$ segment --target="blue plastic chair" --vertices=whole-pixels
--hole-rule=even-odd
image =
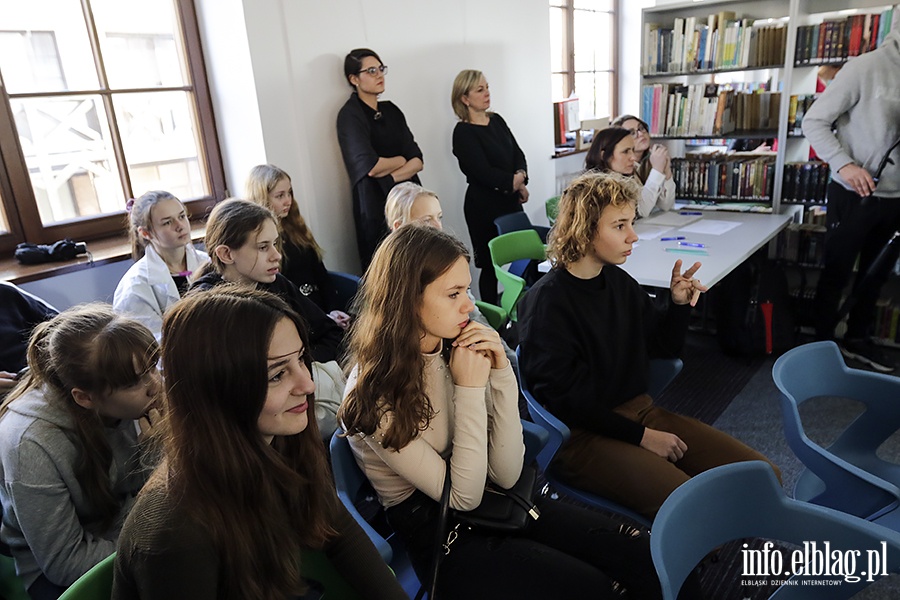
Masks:
[[[798,478],[793,491],[794,498],[837,509],[875,522],[900,531],[900,466],[883,460],[876,455],[877,448],[900,427],[900,378],[847,367],[835,342],[823,341],[797,347],[783,354],[773,366],[773,378],[780,391],[785,434],[790,447],[807,469]],[[833,396],[861,402],[865,409],[826,449],[814,442],[805,434],[798,407],[810,399]]]
[[[366,532],[384,559],[394,571],[403,588],[412,599],[422,586],[416,576],[404,547],[398,536],[391,535],[387,539],[377,532],[361,514],[356,504],[365,501],[377,501],[375,493],[361,469],[358,467],[347,439],[339,435],[343,431],[337,430],[331,439],[330,448],[332,468],[338,496],[346,508]],[[526,463],[532,460],[550,440],[546,430],[530,422],[522,421]]]
[[[347,312],[358,289],[360,277],[349,273],[333,271],[328,271],[329,278],[335,289],[339,304],[345,312]]]
[[[520,386],[527,403],[530,414],[533,420],[548,432],[550,440],[537,456],[537,461],[550,485],[556,490],[595,508],[625,516],[647,527],[651,525],[648,518],[610,499],[572,486],[560,480],[553,466],[553,460],[560,447],[570,438],[570,429],[535,399],[529,390],[524,375],[520,370]],[[664,360],[655,358],[651,363],[648,393],[652,396],[657,396],[681,371],[684,363],[679,359]],[[516,355],[521,365],[520,348],[517,348]]]
[[[549,232],[549,227],[536,225],[533,225],[526,213],[523,211],[519,211],[497,217],[494,221],[499,236],[514,231],[518,231],[532,229],[536,231],[541,239],[542,243],[546,243],[547,236]]]
[[[882,542],[886,543],[888,559],[887,570],[896,571],[900,566],[900,534],[886,528],[842,512],[791,499],[786,496],[769,465],[760,460],[724,465],[701,473],[678,487],[665,501],[654,521],[650,538],[652,556],[662,587],[664,600],[675,600],[687,576],[708,553],[729,541],[754,537],[793,543],[816,542],[820,551],[827,541],[832,550],[861,550],[856,573],[866,570],[866,550],[880,551]],[[770,598],[823,600],[850,597],[871,583],[863,576],[858,583],[844,581],[838,586],[783,585]],[[792,567],[791,554],[785,553],[782,567],[789,571]]]
[[[60,596],[58,600],[109,600],[112,592],[115,552],[90,569],[78,579]]]

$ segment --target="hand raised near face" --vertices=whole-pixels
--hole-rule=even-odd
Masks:
[[[498,369],[506,366],[508,362],[500,337],[496,330],[474,321],[469,322],[453,343],[453,347],[465,347],[478,351],[490,360],[492,368]]]

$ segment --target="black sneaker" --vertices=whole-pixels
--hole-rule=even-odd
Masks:
[[[894,371],[896,366],[885,354],[882,350],[869,339],[846,339],[838,344],[842,354],[847,358],[856,360],[870,366],[874,369],[880,372],[887,373]]]

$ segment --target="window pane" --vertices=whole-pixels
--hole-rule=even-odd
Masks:
[[[183,200],[208,195],[210,190],[201,168],[197,128],[188,93],[179,91],[118,94],[113,99],[127,164],[132,180],[132,190],[136,195],[152,189],[165,189]]]
[[[555,73],[551,74],[552,96],[552,100],[555,102],[563,100],[567,98],[566,89],[566,75]]]
[[[109,138],[108,121],[100,96],[80,96],[82,97],[13,99],[11,105],[42,222],[46,225],[72,219],[123,210],[124,206],[123,195],[115,159]]]
[[[0,234],[10,233],[9,224],[8,219],[6,215],[5,208],[2,202],[2,194],[0,194]]]
[[[92,0],[91,4],[99,36],[109,86],[113,89],[160,87],[176,87],[185,85],[188,80],[182,60],[182,44],[172,0],[147,0],[124,2],[120,0]]]
[[[574,9],[583,9],[601,11],[613,11],[613,0],[574,0]]]
[[[2,31],[0,35],[0,67],[8,92],[12,94],[21,93],[97,89],[98,79],[80,3],[70,0],[31,0],[27,2],[3,2]]]
[[[607,70],[611,69],[611,19],[609,14],[575,10],[574,15],[574,37],[575,71],[586,71]]]
[[[550,14],[550,36],[551,58],[551,72],[557,72],[566,70],[565,63],[565,10],[551,7],[549,10]]]
[[[575,78],[576,94],[579,99],[581,119],[600,118],[610,116],[610,72],[598,72],[596,73],[576,73]]]

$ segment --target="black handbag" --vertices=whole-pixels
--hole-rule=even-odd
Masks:
[[[511,488],[505,489],[489,482],[485,488],[481,503],[471,511],[452,511],[457,520],[477,528],[511,532],[524,528],[530,519],[537,520],[541,513],[533,501],[537,474],[536,468],[532,465],[524,465],[519,478]],[[449,461],[445,485],[449,481]]]

